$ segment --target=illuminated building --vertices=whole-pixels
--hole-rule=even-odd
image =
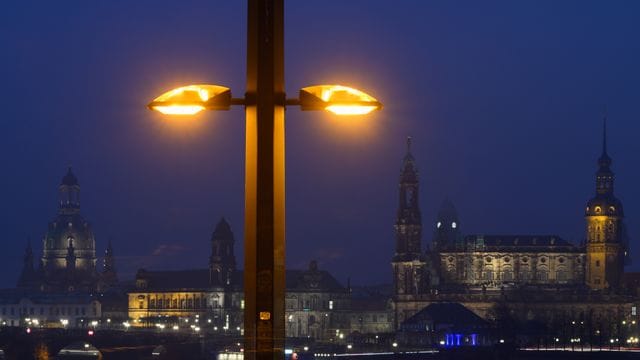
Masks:
[[[59,186],[58,215],[49,223],[48,230],[43,239],[43,246],[42,255],[37,270],[34,264],[34,254],[29,242],[25,251],[23,269],[17,284],[19,289],[57,293],[91,292],[105,289],[116,284],[117,280],[113,251],[110,242],[105,254],[104,271],[99,274],[97,269],[96,244],[91,225],[80,213],[80,186],[77,178],[69,167]]]
[[[241,333],[243,325],[244,302],[243,297],[243,272],[235,268],[234,239],[230,226],[223,218],[217,225],[211,239],[211,252],[208,269],[196,269],[176,271],[152,271],[141,269],[136,276],[136,288],[128,292],[128,314],[134,327],[151,327],[158,323],[163,323],[180,328],[190,327],[195,321],[208,331],[233,334]],[[336,336],[336,333],[348,333],[349,321],[350,298],[348,289],[344,287],[327,271],[319,270],[316,262],[312,261],[307,270],[286,270],[285,316],[287,337],[311,337],[317,340],[327,340]]]
[[[422,226],[418,204],[418,171],[409,145],[400,173],[398,214],[395,223],[396,249],[391,263],[394,277],[393,305],[395,329],[400,329],[403,323],[430,304],[441,302],[458,302],[484,318],[496,317],[496,308],[509,308],[509,315],[524,321],[536,320],[552,328],[570,319],[585,319],[589,326],[614,329],[607,324],[613,320],[629,319],[639,304],[637,276],[622,271],[629,255],[621,202],[613,194],[614,175],[610,168],[611,160],[607,153],[605,123],[602,153],[598,161],[599,168],[596,174],[596,195],[588,203],[585,211],[587,244],[574,244],[556,235],[541,234],[493,235],[475,234],[463,235],[460,218],[451,201],[445,200],[434,222],[431,247],[423,251],[420,242]]]

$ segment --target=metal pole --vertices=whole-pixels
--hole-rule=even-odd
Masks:
[[[244,317],[245,359],[284,359],[284,339],[285,251],[285,186],[285,170],[284,112],[285,108],[283,32],[284,7],[283,0],[248,0],[247,64],[246,115],[245,221],[245,251],[244,284],[245,313]]]

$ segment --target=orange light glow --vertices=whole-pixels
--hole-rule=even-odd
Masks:
[[[339,85],[318,85],[304,88],[300,90],[300,104],[303,110],[317,110],[324,109],[338,115],[363,115],[382,108],[382,104],[376,99],[370,95],[359,90],[350,87]]]
[[[153,109],[163,114],[168,115],[193,115],[205,109],[204,106],[194,105],[196,106],[173,105],[168,106],[153,106]]]
[[[326,110],[331,112],[337,115],[364,115],[369,113],[379,108],[376,106],[351,105],[330,105],[325,108]]]
[[[226,87],[214,85],[201,84],[199,85],[190,85],[177,88],[166,92],[154,99],[148,106],[150,109],[155,110],[167,115],[193,115],[205,109],[228,110],[231,97],[230,90]]]

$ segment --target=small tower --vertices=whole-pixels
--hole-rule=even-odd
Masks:
[[[30,241],[28,240],[23,259],[23,268],[18,281],[18,287],[23,288],[28,288],[36,285],[37,274],[34,268],[34,260],[33,253]]]
[[[108,286],[115,285],[118,281],[116,269],[115,264],[115,259],[113,254],[113,250],[111,240],[109,240],[108,245],[105,251],[103,266],[103,270],[101,276],[102,283]]]
[[[73,173],[71,167],[69,167],[67,173],[63,178],[59,188],[59,214],[75,214],[79,213],[80,207],[80,186],[77,178]]]
[[[585,211],[586,229],[587,238],[586,283],[591,289],[598,290],[609,288],[618,288],[622,278],[626,248],[622,236],[624,226],[623,221],[624,215],[622,203],[614,195],[614,174],[610,168],[612,161],[607,152],[606,123],[606,117],[603,123],[603,144],[601,156],[598,160],[598,170],[596,174],[596,195],[588,201]]]
[[[396,221],[394,226],[396,242],[395,253],[392,262],[394,274],[395,295],[417,294],[423,292],[424,283],[423,274],[424,263],[421,248],[421,233],[422,229],[421,214],[419,207],[419,189],[418,172],[411,151],[411,139],[410,136],[407,140],[407,152],[404,158],[399,181],[399,201]]]
[[[450,250],[459,247],[461,239],[460,232],[460,225],[457,211],[451,201],[447,198],[443,202],[438,213],[435,226],[433,241],[433,248],[434,252],[440,252],[444,250]]]
[[[236,269],[236,265],[234,251],[234,236],[230,226],[223,217],[216,226],[211,239],[212,250],[209,263],[210,265],[210,284],[213,286],[227,286],[232,285],[233,274]]]

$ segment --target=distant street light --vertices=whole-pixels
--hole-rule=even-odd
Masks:
[[[372,96],[350,87],[338,85],[322,85],[306,87],[300,90],[298,99],[287,99],[284,87],[284,0],[248,0],[247,65],[247,78],[245,98],[232,98],[230,88],[217,85],[187,85],[164,93],[148,104],[148,108],[170,115],[193,115],[205,110],[229,110],[232,105],[245,106],[246,123],[245,186],[245,243],[244,290],[245,309],[244,324],[244,359],[282,359],[284,355],[285,321],[285,156],[285,106],[297,105],[303,110],[326,110],[338,115],[363,115],[382,108],[382,104]]]

